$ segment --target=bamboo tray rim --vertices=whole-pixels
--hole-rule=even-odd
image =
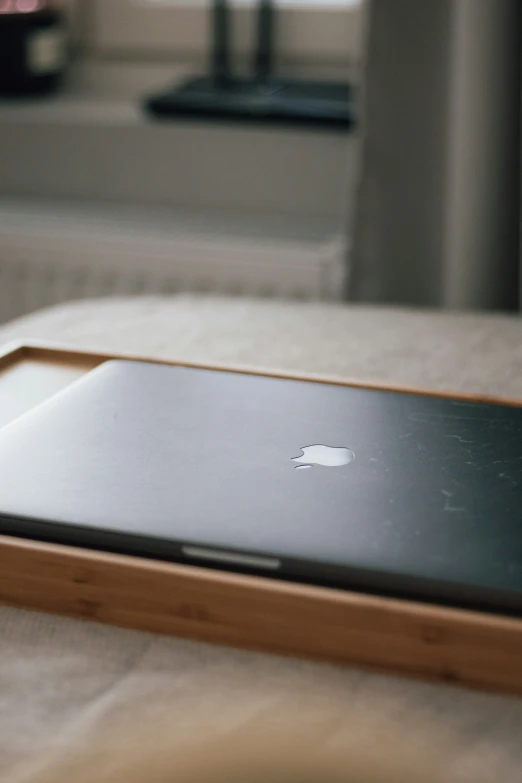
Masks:
[[[129,353],[119,354],[107,353],[93,349],[78,349],[52,341],[42,341],[32,340],[28,342],[22,341],[11,341],[0,347],[0,369],[19,360],[28,359],[54,360],[63,363],[79,363],[89,359],[101,362],[117,360],[140,362],[249,375],[255,376],[308,382],[388,392],[393,392],[423,396],[448,398],[457,400],[514,407],[522,407],[522,398],[517,398],[447,389],[437,389],[388,383],[380,383],[369,380],[344,378],[319,374],[265,369],[241,365],[206,362],[193,362],[186,360],[174,360]]]

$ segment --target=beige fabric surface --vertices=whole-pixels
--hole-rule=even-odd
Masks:
[[[443,730],[452,739],[444,760],[447,781],[522,781],[522,701],[276,657],[248,653],[4,608],[0,610],[0,781],[22,781],[21,763],[25,755],[38,763],[51,749],[84,744],[99,723],[150,696],[170,730],[173,745],[190,736],[210,736],[239,727],[260,716],[269,721],[291,712],[297,702],[313,698],[314,710],[293,710],[293,719],[324,733],[371,731],[374,722],[385,718],[392,725],[408,726],[413,742],[416,732]],[[183,360],[242,365],[436,388],[461,389],[522,397],[522,321],[514,317],[444,314],[371,308],[184,297],[165,299],[111,300],[73,304],[30,316],[0,329],[0,343],[26,338],[44,339],[75,346]]]

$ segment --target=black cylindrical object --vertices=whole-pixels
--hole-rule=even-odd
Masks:
[[[67,35],[65,14],[63,9],[54,6],[44,0],[0,0],[0,96],[17,96],[47,93],[56,88],[65,70],[67,58]]]

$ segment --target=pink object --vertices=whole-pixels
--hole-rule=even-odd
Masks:
[[[21,14],[38,12],[49,6],[48,0],[0,0],[0,14]]]

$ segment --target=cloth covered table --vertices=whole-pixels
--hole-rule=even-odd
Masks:
[[[261,655],[6,608],[0,608],[0,781],[22,780],[15,774],[24,755],[36,756],[59,746],[82,742],[103,718],[148,696],[164,702],[172,724],[172,742],[185,735],[238,726],[257,715],[279,715],[299,696],[313,692],[322,708],[301,717],[326,732],[343,720],[370,727],[376,715],[419,726],[427,719],[450,730],[453,748],[447,760],[448,780],[522,782],[522,700],[512,699],[295,660]],[[522,397],[522,322],[518,317],[443,313],[349,306],[183,296],[91,301],[70,304],[31,315],[0,328],[0,343],[16,340],[46,340],[75,347],[162,358],[289,371],[437,389],[449,389]]]

